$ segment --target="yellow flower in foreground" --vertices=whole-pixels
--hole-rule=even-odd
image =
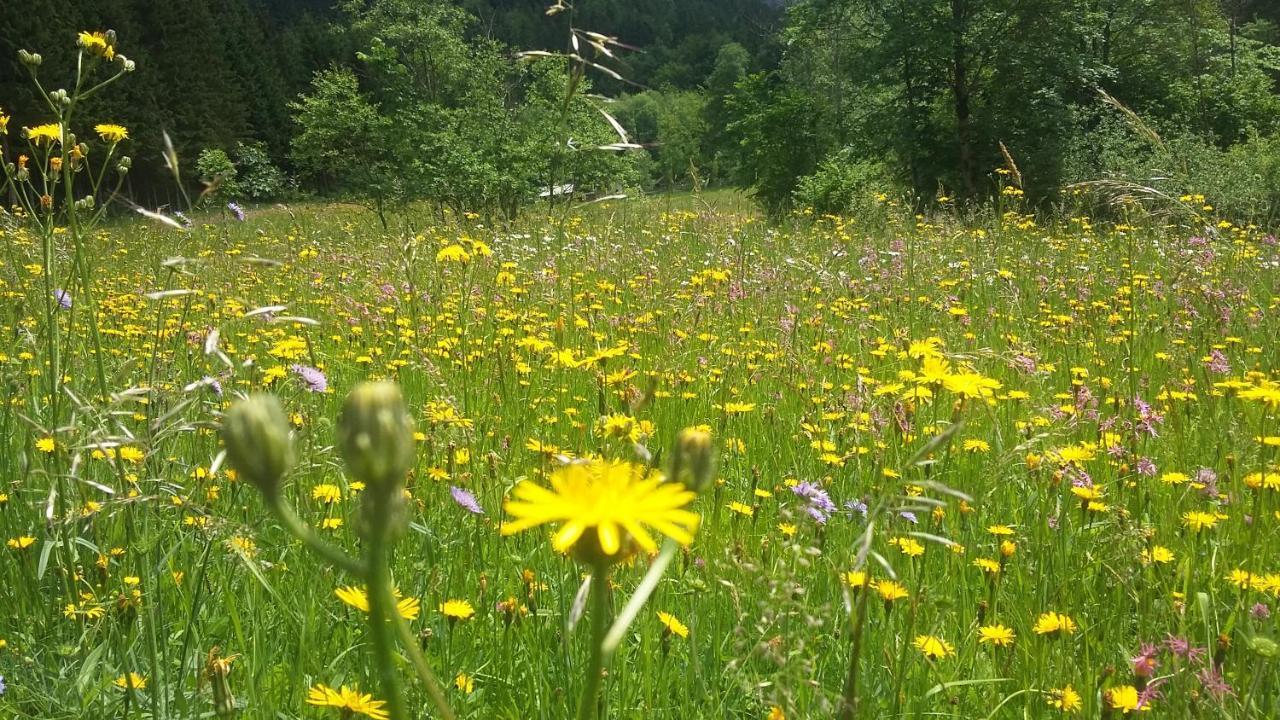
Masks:
[[[465,620],[473,616],[475,611],[472,605],[467,600],[459,600],[453,599],[440,603],[438,607],[439,611],[446,617],[452,620]]]
[[[471,694],[474,690],[474,678],[466,674],[460,672],[455,678],[454,683],[455,687],[464,694]]]
[[[1075,621],[1068,615],[1051,611],[1042,614],[1038,617],[1033,629],[1034,634],[1042,635],[1062,633],[1063,634],[1073,634],[1077,628]]]
[[[141,690],[147,688],[147,681],[146,677],[134,672],[130,672],[116,678],[112,683],[118,688],[124,690],[130,689],[135,690]]]
[[[955,651],[952,645],[939,637],[927,635],[920,635],[915,638],[913,645],[926,657],[932,659],[941,659],[954,654]]]
[[[387,720],[389,716],[388,712],[383,709],[386,701],[376,700],[369,694],[362,694],[356,689],[343,686],[337,691],[322,684],[318,684],[309,689],[306,702],[311,705],[323,707],[332,707],[344,711],[343,717],[349,717],[351,713],[358,713],[377,720]]]
[[[607,556],[617,556],[628,536],[650,553],[658,548],[648,528],[652,528],[684,545],[690,544],[699,523],[699,516],[686,508],[696,495],[680,484],[666,481],[660,472],[629,462],[596,460],[566,465],[551,474],[551,490],[526,480],[517,485],[504,508],[515,520],[502,525],[502,534],[509,535],[547,523],[563,523],[551,540],[555,551],[566,552],[590,530],[595,530],[588,538]]]
[[[771,707],[766,719],[767,720],[786,720],[785,714],[781,707],[775,705]]]
[[[688,627],[674,616],[668,613],[659,611],[657,615],[661,622],[669,632],[687,640],[689,633]]]
[[[1079,711],[1083,705],[1081,696],[1071,685],[1067,685],[1062,688],[1050,690],[1048,700],[1049,705],[1060,710],[1064,713],[1073,713]]]
[[[997,624],[980,627],[978,631],[980,643],[993,645],[999,647],[1005,647],[1013,645],[1016,635],[1012,629],[1002,625]]]
[[[366,591],[362,588],[351,586],[346,586],[335,589],[335,594],[346,604],[368,614],[370,608]],[[397,603],[397,610],[402,618],[409,620],[413,620],[417,618],[420,612],[420,602],[416,597],[400,598]]]
[[[1111,709],[1120,710],[1124,715],[1137,711],[1149,711],[1151,707],[1150,703],[1141,703],[1140,694],[1134,686],[1126,685],[1110,689],[1105,694]]]
[[[36,450],[45,453],[53,453],[56,448],[56,441],[51,437],[42,437],[36,441],[35,446]]]
[[[128,132],[125,127],[117,124],[99,124],[95,126],[95,130],[103,141],[112,143],[116,143],[128,138]]]
[[[37,145],[44,144],[51,144],[55,142],[61,142],[62,136],[62,129],[60,125],[56,123],[50,123],[28,128],[24,128],[26,132],[26,136],[30,142]]]
[[[6,544],[10,548],[16,550],[24,550],[35,544],[36,540],[33,536],[19,536],[8,540]]]

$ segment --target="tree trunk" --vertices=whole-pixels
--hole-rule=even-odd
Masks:
[[[951,0],[953,41],[952,46],[952,87],[958,156],[958,165],[963,191],[969,197],[976,195],[977,189],[971,133],[971,108],[965,40],[968,18],[967,0]]]

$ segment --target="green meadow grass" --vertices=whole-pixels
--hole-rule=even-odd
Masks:
[[[704,522],[637,620],[605,679],[607,718],[832,718],[846,684],[860,604],[859,717],[1054,718],[1066,686],[1080,694],[1079,717],[1264,718],[1280,714],[1276,606],[1280,591],[1277,244],[1262,230],[1227,225],[1196,231],[1145,221],[1119,227],[1077,219],[1041,226],[1025,215],[926,220],[887,210],[868,222],[802,217],[770,225],[729,193],[554,208],[504,229],[410,213],[389,233],[357,206],[261,208],[242,222],[211,215],[189,232],[134,221],[113,224],[91,241],[103,356],[96,358],[78,285],[57,314],[65,390],[50,396],[46,292],[38,241],[21,228],[5,229],[0,312],[0,498],[0,718],[211,718],[210,683],[201,680],[211,648],[234,658],[228,678],[244,719],[338,717],[304,702],[311,685],[357,686],[379,698],[362,615],[334,594],[351,582],[307,552],[267,514],[257,493],[219,463],[218,419],[237,395],[275,392],[292,416],[301,461],[287,476],[287,497],[304,519],[341,547],[358,549],[358,497],[334,449],[334,420],[345,392],[364,378],[392,378],[402,385],[420,432],[407,526],[395,550],[394,583],[422,608],[411,625],[439,675],[460,718],[559,718],[572,716],[587,660],[586,626],[570,627],[585,568],[553,552],[545,532],[500,536],[503,498],[519,479],[542,480],[560,455],[665,456],[681,427],[709,426],[719,454],[718,482],[694,503]],[[997,381],[970,398],[926,374],[940,367]],[[859,567],[874,583],[894,578],[909,595],[892,601],[847,581]],[[837,507],[820,524],[793,486],[818,485]],[[615,572],[617,604],[645,574],[643,554]],[[291,365],[322,368],[329,390],[310,393]],[[1075,631],[1035,632],[1046,612],[1068,614]],[[470,602],[474,616],[450,622],[438,608],[447,599]],[[979,642],[980,626],[1012,629],[1012,646]],[[485,514],[473,515],[451,499],[451,486],[473,492]],[[406,679],[415,716],[428,717],[424,691]],[[687,625],[687,638],[665,631],[659,610]],[[925,657],[915,640],[940,639],[943,657]],[[140,691],[115,684],[130,671],[146,680]],[[461,263],[436,254],[455,244],[470,257]],[[1126,692],[1145,693],[1143,710],[1126,707]],[[95,375],[100,367],[112,396],[98,397]],[[912,462],[935,436],[949,440]],[[617,357],[583,362],[612,347]]]

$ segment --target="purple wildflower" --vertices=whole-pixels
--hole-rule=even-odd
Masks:
[[[793,493],[807,501],[806,511],[820,524],[824,524],[831,514],[835,513],[837,509],[827,492],[817,485],[809,482],[802,482],[791,488]]]
[[[1156,700],[1160,698],[1159,686],[1163,684],[1164,680],[1158,680],[1149,684],[1140,692],[1137,704],[1136,709],[1141,710]]]
[[[326,375],[320,370],[316,368],[299,364],[295,364],[291,366],[291,370],[299,376],[305,384],[308,391],[317,393],[324,392],[328,387]]]
[[[485,513],[473,493],[456,486],[450,486],[450,492],[453,500],[464,509],[476,515],[484,515]]]
[[[1131,659],[1132,669],[1135,676],[1143,678],[1150,678],[1155,672],[1159,664],[1157,659],[1158,647],[1153,644],[1148,643],[1142,645],[1139,654]]]
[[[899,512],[900,517],[913,524],[918,524],[918,518],[914,512],[904,510]]]
[[[244,222],[246,218],[245,212],[241,206],[233,201],[232,202],[228,202],[226,206],[229,211],[233,213],[239,222]]]
[[[1157,471],[1157,467],[1151,459],[1146,457],[1142,457],[1137,461],[1136,466],[1137,472],[1142,475],[1151,477],[1155,475]]]
[[[1213,373],[1225,375],[1231,372],[1230,364],[1225,354],[1217,349],[1212,349],[1208,358],[1203,362],[1206,369]]]
[[[1221,700],[1229,695],[1234,695],[1234,691],[1223,677],[1220,669],[1212,664],[1211,663],[1196,674],[1204,690],[1216,699]]]
[[[855,499],[846,502],[844,507],[852,512],[860,515],[865,518],[869,509],[864,501]]]
[[[4,695],[6,691],[6,687],[4,677],[3,675],[0,675],[0,696]]]
[[[58,289],[54,291],[54,297],[60,307],[64,309],[71,309],[72,305],[72,299],[70,293],[63,289]]]
[[[1266,620],[1272,615],[1268,605],[1262,602],[1258,602],[1250,608],[1250,613],[1253,618],[1257,620]]]
[[[210,376],[205,376],[203,379],[206,384],[218,398],[223,396],[223,388],[219,380]]]

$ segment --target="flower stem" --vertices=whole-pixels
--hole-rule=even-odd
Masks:
[[[398,613],[393,616],[401,643],[404,647],[420,679],[426,687],[432,703],[443,720],[455,720],[456,716],[449,705],[438,678],[431,669],[404,619]],[[382,586],[381,590],[389,592],[386,588]]]
[[[578,720],[594,720],[597,716],[599,701],[602,691],[605,656],[604,643],[608,622],[609,591],[607,565],[602,562],[597,564],[593,573],[591,590],[591,654],[577,716]]]
[[[679,549],[679,545],[673,540],[667,539],[657,557],[650,566],[646,574],[610,628],[602,643],[606,663],[618,648],[625,634],[636,618],[639,612],[650,597]]]
[[[367,539],[366,550],[366,563],[368,572],[369,602],[369,625],[374,661],[386,702],[390,720],[407,720],[408,716],[397,673],[393,664],[394,642],[390,621],[393,613],[398,612],[391,598],[388,561],[387,533],[373,531]]]

